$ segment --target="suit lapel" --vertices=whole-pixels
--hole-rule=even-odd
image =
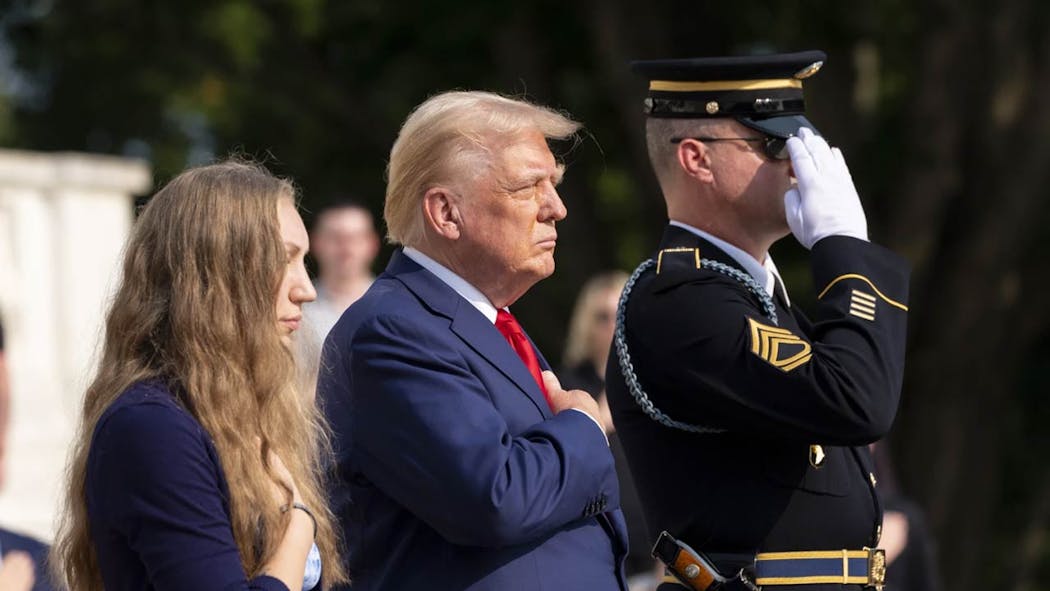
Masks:
[[[451,330],[476,352],[512,381],[521,391],[529,397],[546,419],[553,416],[550,408],[532,375],[504,337],[476,308],[464,301],[452,322]]]
[[[503,336],[485,316],[440,279],[413,261],[399,250],[394,253],[386,272],[400,281],[420,299],[430,310],[451,320],[450,330],[469,347],[515,384],[533,403],[545,418],[551,418],[553,414],[541,390],[524,364]],[[536,350],[542,366],[549,367]]]

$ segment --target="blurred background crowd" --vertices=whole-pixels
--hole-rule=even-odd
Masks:
[[[847,154],[875,240],[905,255],[914,266],[906,382],[897,422],[882,454],[884,486],[911,498],[896,505],[922,550],[939,563],[945,589],[1050,590],[1050,289],[1050,199],[1050,108],[1050,4],[1036,0],[703,3],[679,1],[427,0],[404,2],[309,0],[3,0],[0,4],[0,341],[0,390],[11,403],[0,448],[0,525],[49,540],[61,473],[118,255],[137,203],[181,169],[233,153],[252,157],[298,183],[311,236],[319,299],[307,313],[318,338],[384,267],[391,250],[382,241],[383,170],[399,125],[412,107],[434,92],[456,88],[485,89],[524,97],[565,110],[586,125],[582,141],[557,148],[569,168],[560,191],[570,214],[560,228],[556,273],[515,305],[515,313],[551,361],[563,360],[562,382],[599,395],[616,294],[625,276],[655,246],[666,215],[645,152],[641,105],[646,86],[626,67],[629,59],[822,49],[830,56],[820,75],[807,82],[808,117]],[[803,309],[813,301],[804,251],[788,238],[773,248],[777,263]],[[22,559],[8,560],[10,542],[4,537],[0,586]],[[642,558],[635,572],[645,574],[651,565]]]

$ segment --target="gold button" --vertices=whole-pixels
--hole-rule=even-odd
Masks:
[[[712,115],[718,113],[720,108],[718,102],[714,101],[709,101],[711,102],[706,103],[705,108],[707,113]]]
[[[690,564],[684,569],[684,573],[687,578],[693,578],[697,577],[700,573],[700,568],[695,564]]]
[[[820,468],[825,464],[827,457],[823,447],[817,443],[810,446],[809,459],[811,465],[815,468]]]

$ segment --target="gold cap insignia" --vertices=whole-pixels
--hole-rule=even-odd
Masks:
[[[768,363],[785,372],[789,372],[803,365],[810,360],[812,356],[810,344],[786,329],[764,325],[748,317],[751,339],[751,352]]]
[[[705,109],[707,113],[712,115],[717,114],[720,108],[718,102],[714,101],[706,102]]]
[[[824,61],[817,61],[803,68],[794,74],[794,78],[801,80],[809,77],[817,73],[823,65]]]

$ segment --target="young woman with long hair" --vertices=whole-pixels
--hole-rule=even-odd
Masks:
[[[291,344],[301,316],[301,305],[315,297],[303,261],[309,242],[297,209],[294,185],[253,164],[230,161],[184,171],[157,193],[142,210],[125,250],[122,281],[107,316],[99,370],[86,392],[79,435],[70,463],[66,508],[52,556],[55,574],[73,591],[144,589],[192,591],[251,589],[298,591],[314,587],[319,570],[322,588],[346,580],[330,515],[324,500],[321,475],[322,455],[328,448],[322,421],[311,397],[297,394]]]

